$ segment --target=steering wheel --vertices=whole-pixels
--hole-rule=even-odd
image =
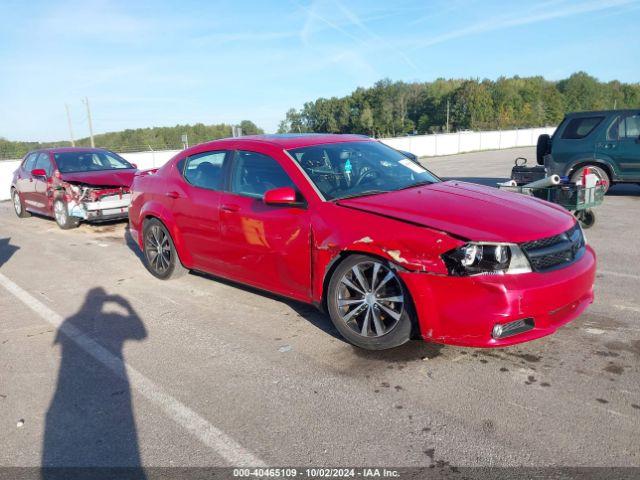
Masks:
[[[378,179],[380,177],[380,173],[377,171],[367,167],[365,167],[360,173],[354,184],[354,186],[358,186],[362,184],[367,178],[371,177],[372,180]]]

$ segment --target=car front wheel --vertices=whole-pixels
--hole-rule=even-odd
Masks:
[[[56,222],[60,228],[65,230],[69,229],[78,228],[80,221],[80,219],[76,217],[70,216],[68,212],[68,207],[65,201],[59,199],[54,201],[54,215]]]
[[[143,232],[143,250],[145,261],[145,265],[151,274],[160,279],[164,280],[178,277],[183,275],[189,271],[183,267],[179,258],[172,239],[166,227],[158,220],[154,218],[145,222]]]
[[[383,350],[399,346],[407,342],[411,337],[413,312],[410,297],[392,265],[379,259],[362,255],[352,255],[340,263],[330,279],[327,295],[327,306],[332,322],[340,333],[351,343],[362,348],[372,350]]]
[[[14,206],[14,210],[16,214],[19,218],[26,218],[30,216],[30,214],[25,208],[19,193],[14,187],[11,191],[12,201]]]

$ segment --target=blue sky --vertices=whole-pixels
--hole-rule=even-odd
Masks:
[[[640,0],[532,1],[451,0],[383,1],[322,0],[162,2],[90,0],[69,1],[0,0],[0,136],[14,140],[55,140],[68,138],[64,103],[70,106],[76,138],[88,135],[82,96],[90,97],[95,133],[131,128],[201,122],[209,124],[250,119],[268,131],[274,131],[287,110],[322,96],[343,96],[359,86],[369,86],[381,78],[409,81],[426,81],[438,78],[496,78],[502,75],[541,75],[554,80],[582,69],[602,80],[640,81]]]

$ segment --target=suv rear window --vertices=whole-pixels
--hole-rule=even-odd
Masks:
[[[601,123],[604,118],[603,116],[595,116],[591,117],[583,117],[570,120],[562,135],[562,139],[581,139],[587,136]]]

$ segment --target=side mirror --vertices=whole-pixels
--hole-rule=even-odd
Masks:
[[[31,175],[35,177],[47,177],[47,174],[45,169],[34,169],[31,171]]]
[[[131,163],[131,166],[136,169],[138,169],[138,167],[136,163]]]
[[[280,205],[299,206],[302,204],[298,200],[296,192],[292,187],[282,187],[269,190],[264,194],[263,198],[263,202],[268,205]]]

